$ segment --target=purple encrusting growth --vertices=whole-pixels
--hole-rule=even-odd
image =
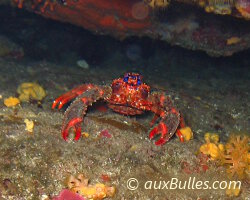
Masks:
[[[102,130],[100,134],[100,136],[107,138],[111,138],[112,136],[107,129],[103,130]]]

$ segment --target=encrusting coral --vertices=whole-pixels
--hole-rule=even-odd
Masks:
[[[193,138],[193,133],[190,127],[187,126],[187,127],[182,128],[179,130],[184,138],[184,141],[188,141]]]
[[[93,200],[99,200],[103,199],[107,197],[113,197],[115,193],[115,189],[116,188],[107,186],[105,184],[99,183],[98,183],[94,185],[90,185],[88,184],[89,180],[85,178],[83,174],[79,174],[75,179],[75,177],[71,175],[67,178],[66,183],[68,188],[72,191],[88,199]]]
[[[14,107],[20,104],[20,102],[18,98],[13,97],[9,97],[9,98],[4,99],[4,105],[8,107]]]
[[[239,43],[241,40],[241,38],[237,37],[230,37],[232,38],[228,38],[226,42],[228,46],[229,45],[233,45]]]
[[[155,8],[163,8],[168,6],[170,2],[170,0],[145,0],[145,1],[150,7]]]
[[[224,156],[222,160],[222,164],[223,164],[227,167],[227,171],[232,177],[236,175],[240,178],[244,178],[250,171],[250,137],[248,136],[232,135],[229,140],[227,144],[225,145],[225,149]]]
[[[206,5],[204,5],[206,13],[207,12],[212,12],[216,14],[225,15],[229,15],[233,12],[232,11],[233,6],[234,6],[232,1],[228,0],[221,0],[221,2],[219,2],[212,0],[208,0]]]
[[[233,186],[229,187],[226,189],[226,195],[232,197],[238,197],[240,195],[241,191],[240,187],[231,187]]]
[[[18,86],[17,91],[17,92],[19,95],[19,97],[20,101],[24,102],[28,102],[30,100],[35,100],[40,101],[46,96],[46,92],[45,91],[39,84],[30,82],[25,82]]]
[[[222,155],[224,151],[224,145],[219,143],[219,138],[218,134],[216,134],[206,133],[204,137],[204,138],[206,142],[205,144],[201,145],[200,150],[200,152],[206,155],[210,156],[211,159],[214,160],[222,158]]]
[[[236,176],[241,179],[242,179],[249,175],[250,171],[250,137],[246,135],[242,136],[243,135],[238,135],[232,134],[228,142],[224,145],[220,143],[218,143],[219,141],[219,135],[215,134],[206,133],[204,137],[206,142],[205,144],[201,145],[200,150],[201,153],[205,154],[210,156],[211,160],[217,160],[223,165],[227,168],[227,171],[231,178],[232,177]]]

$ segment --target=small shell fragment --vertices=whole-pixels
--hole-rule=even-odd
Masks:
[[[32,120],[26,119],[24,121],[26,125],[26,126],[25,130],[29,132],[29,133],[33,133],[34,126],[34,122]]]

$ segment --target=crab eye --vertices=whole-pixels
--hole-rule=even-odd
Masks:
[[[119,82],[118,82],[114,84],[113,83],[112,88],[113,92],[115,92],[119,91],[120,87],[121,86]]]
[[[146,99],[148,96],[148,92],[144,87],[141,91],[141,94],[142,98]]]
[[[128,76],[124,77],[123,81],[127,83],[128,81]]]

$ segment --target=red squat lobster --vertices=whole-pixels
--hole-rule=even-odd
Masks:
[[[165,143],[176,133],[182,142],[184,141],[183,135],[181,133],[178,128],[179,124],[182,128],[182,123],[179,111],[174,107],[170,98],[163,93],[155,92],[150,93],[150,87],[144,83],[142,83],[142,76],[136,73],[126,73],[123,78],[120,78],[113,80],[112,84],[103,86],[91,84],[83,84],[60,96],[53,102],[52,109],[54,109],[58,104],[58,109],[62,108],[64,104],[76,98],[67,109],[65,113],[62,128],[62,136],[66,141],[70,130],[69,129],[73,127],[75,131],[75,140],[78,140],[81,136],[81,123],[88,107],[98,100],[102,99],[107,102],[109,108],[118,113],[126,115],[136,115],[141,114],[145,111],[152,111],[155,115],[151,123],[153,125],[157,118],[160,117],[159,123],[155,124],[150,132],[149,136],[150,140],[159,134],[160,138],[154,143],[157,145],[162,145]]]

